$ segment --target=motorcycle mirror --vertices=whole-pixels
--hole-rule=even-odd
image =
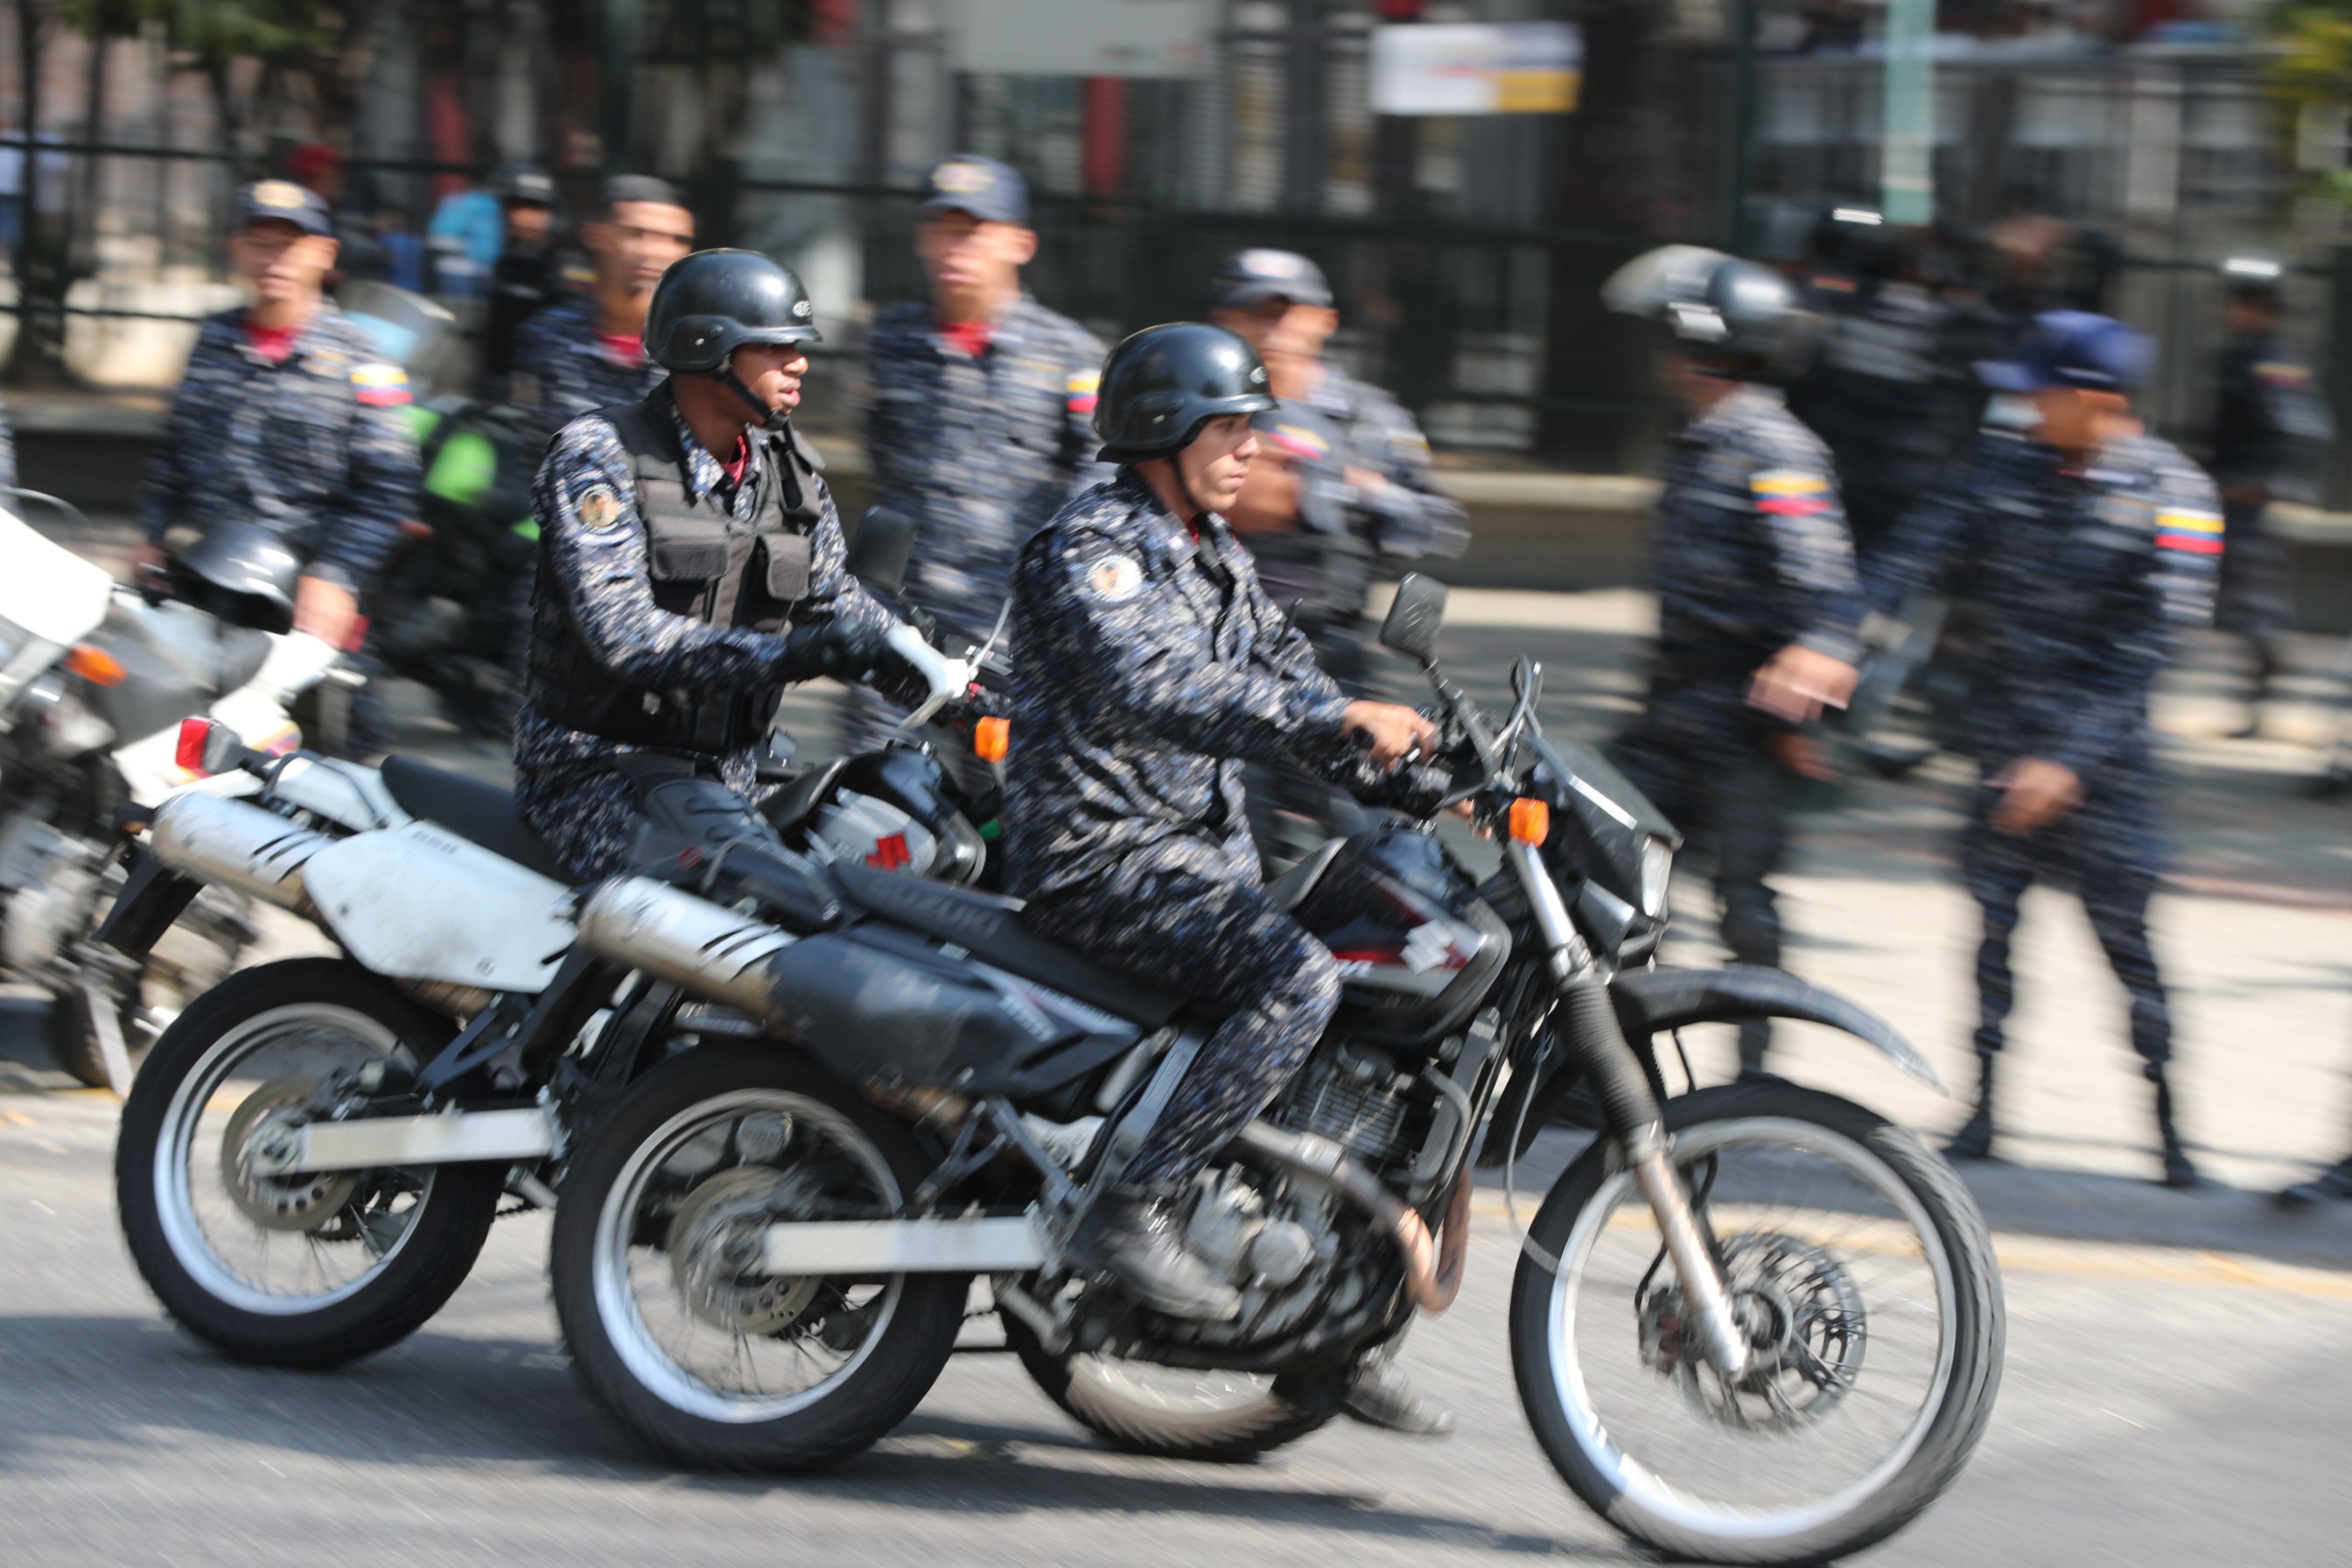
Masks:
[[[875,506],[866,510],[848,547],[846,570],[869,590],[896,595],[902,587],[913,544],[914,523],[910,518],[887,507]]]
[[[1382,646],[1412,657],[1425,667],[1434,663],[1438,635],[1443,624],[1448,594],[1445,585],[1419,573],[1408,573],[1401,581],[1379,633]]]

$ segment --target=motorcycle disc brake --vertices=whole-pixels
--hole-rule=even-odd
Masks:
[[[786,1213],[797,1185],[784,1173],[764,1165],[741,1165],[719,1173],[698,1184],[681,1204],[668,1227],[664,1246],[677,1289],[698,1318],[722,1329],[748,1336],[772,1336],[792,1327],[806,1311],[822,1285],[821,1277],[780,1277],[764,1272],[765,1228]]]
[[[319,1080],[309,1077],[288,1077],[266,1081],[247,1095],[232,1116],[223,1137],[220,1159],[222,1180],[234,1203],[245,1215],[267,1229],[297,1232],[315,1230],[332,1222],[352,1199],[360,1172],[265,1173],[254,1169],[254,1156],[265,1149],[276,1154],[296,1138]]]

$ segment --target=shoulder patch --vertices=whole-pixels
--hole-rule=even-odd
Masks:
[[[1089,590],[1096,598],[1107,603],[1122,603],[1134,598],[1141,590],[1143,579],[1140,565],[1133,557],[1121,554],[1104,557],[1092,563],[1088,571],[1087,582]]]
[[[388,362],[372,362],[355,366],[349,374],[358,402],[372,406],[394,406],[412,402],[408,380],[402,367]]]
[[[2210,511],[2177,505],[2161,505],[2156,516],[2156,542],[2158,547],[2196,554],[2220,555],[2224,552],[2223,520]]]
[[[1092,414],[1097,408],[1099,380],[1099,372],[1089,370],[1068,374],[1066,381],[1066,399],[1068,411],[1074,414]]]
[[[1829,482],[1825,475],[1815,470],[1782,468],[1758,471],[1749,483],[1759,511],[1786,515],[1811,515],[1827,510],[1831,505]]]
[[[618,523],[622,509],[616,493],[609,485],[598,484],[586,490],[579,499],[576,509],[583,523],[588,529],[601,533],[609,531]]]

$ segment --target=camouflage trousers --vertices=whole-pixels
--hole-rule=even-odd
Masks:
[[[1272,1100],[1305,1061],[1329,1022],[1340,994],[1337,967],[1328,950],[1276,905],[1258,885],[1206,879],[1192,871],[1141,869],[1030,904],[1023,918],[1033,929],[1152,984],[1234,1010],[1210,1037],[1119,1181],[1126,1187],[1163,1192],[1187,1182]]]
[[[515,719],[514,795],[518,814],[575,877],[587,882],[625,870],[630,830],[639,813],[640,785],[615,768],[614,757],[646,750],[604,740],[553,723],[525,704]],[[722,757],[688,759],[710,770],[749,806],[754,806],[778,786],[760,784],[755,777],[756,752],[747,749]],[[764,832],[764,824],[746,826]]]
[[[2119,788],[2095,784],[2082,807],[2028,837],[2000,832],[1989,819],[2002,793],[1980,783],[1960,843],[1959,867],[1963,883],[1979,906],[1983,929],[1975,969],[1980,1012],[1974,1045],[1981,1055],[2000,1051],[2015,995],[2010,950],[2024,890],[2035,881],[2072,886],[2084,905],[2097,941],[2130,999],[2130,1033],[2134,1048],[2150,1067],[2161,1067],[2172,1055],[2168,1005],[2147,931],[2147,911],[2161,871],[2162,848],[2156,804],[2146,780],[2135,780]]]

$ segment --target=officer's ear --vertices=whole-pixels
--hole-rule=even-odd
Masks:
[[[1007,258],[1014,267],[1026,266],[1035,256],[1038,247],[1038,237],[1034,230],[1024,226],[1008,226],[1010,230],[1005,240]]]

